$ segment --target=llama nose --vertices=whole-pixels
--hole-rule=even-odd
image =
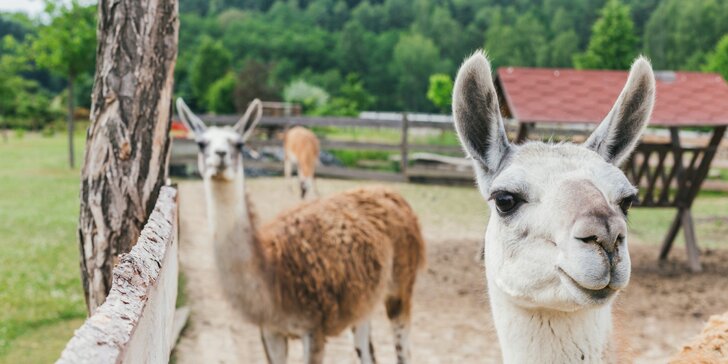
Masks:
[[[225,157],[225,156],[227,153],[227,151],[223,150],[216,150],[215,153],[216,154],[221,158]]]
[[[598,244],[605,250],[610,257],[617,247],[624,239],[626,235],[626,225],[620,217],[613,215],[592,214],[579,218],[575,223],[573,233],[574,238],[588,244]]]

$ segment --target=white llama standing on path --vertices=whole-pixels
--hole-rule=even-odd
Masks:
[[[287,338],[300,336],[303,340],[305,362],[309,364],[322,364],[326,337],[337,335],[348,327],[353,327],[356,352],[364,364],[375,363],[374,351],[371,342],[369,317],[376,305],[383,301],[394,332],[397,363],[409,363],[409,329],[413,288],[417,272],[424,266],[425,249],[417,217],[407,203],[399,194],[384,188],[361,188],[295,206],[259,229],[245,195],[242,149],[260,118],[260,111],[251,119],[253,109],[261,105],[256,99],[234,128],[208,127],[178,98],[177,105],[179,116],[194,132],[200,148],[199,163],[204,182],[213,242],[220,278],[229,301],[246,319],[260,326],[262,340],[269,364],[281,364],[287,361]]]
[[[618,167],[630,155],[650,117],[655,97],[655,80],[649,61],[640,57],[633,64],[626,84],[610,113],[583,145],[530,142],[520,145],[509,144],[501,116],[489,63],[482,52],[477,52],[463,63],[458,73],[453,92],[453,112],[456,128],[465,151],[473,160],[479,190],[488,202],[491,212],[485,239],[485,264],[490,304],[505,363],[608,363],[621,361],[613,333],[612,303],[617,293],[628,284],[631,269],[627,243],[626,213],[638,193]]]

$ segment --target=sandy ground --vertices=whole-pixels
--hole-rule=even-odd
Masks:
[[[500,363],[500,351],[490,316],[482,265],[476,258],[482,239],[487,213],[474,188],[453,188],[399,184],[394,186],[408,199],[420,216],[428,247],[428,269],[419,276],[415,291],[412,342],[414,363]],[[728,260],[728,250],[707,251],[703,258],[706,272],[698,275],[686,273],[683,250],[676,249],[672,261],[660,267],[656,263],[657,246],[632,241],[633,278],[629,288],[619,297],[617,306],[638,363],[664,363],[677,347],[698,332],[709,315],[719,313],[726,309],[728,294],[728,265],[722,263]],[[175,351],[176,363],[266,363],[257,327],[239,320],[223,300],[222,289],[216,279],[212,248],[207,235],[204,195],[201,182],[180,182],[181,231],[180,254],[181,268],[185,276],[187,301],[192,310],[192,316]],[[262,221],[274,217],[277,212],[297,202],[296,195],[278,178],[248,180],[248,190]],[[379,363],[395,362],[392,337],[384,311],[381,306],[373,316],[374,341]],[[326,363],[356,363],[351,334],[347,331],[338,337],[329,339],[326,349]],[[323,195],[360,185],[365,182],[320,180],[319,189]],[[292,341],[289,347],[289,363],[302,363],[302,347],[300,341]]]

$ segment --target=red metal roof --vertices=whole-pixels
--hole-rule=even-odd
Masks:
[[[628,77],[628,71],[587,70],[507,67],[498,69],[498,78],[506,101],[513,117],[523,122],[537,122],[554,123],[563,122],[598,123],[606,116],[617,98]],[[728,125],[728,85],[719,74],[691,72],[656,72],[657,81],[656,104],[649,125],[662,126],[707,126]]]

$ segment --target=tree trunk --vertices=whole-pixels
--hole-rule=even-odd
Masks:
[[[80,246],[82,279],[89,313],[93,312],[104,300],[111,286],[112,269],[120,254],[128,252],[136,241],[143,225],[152,211],[161,186],[165,183],[170,142],[169,137],[173,75],[177,54],[178,24],[178,0],[100,0],[98,4],[97,53],[96,71],[92,99],[91,124],[88,132],[80,195],[81,203],[78,234]]]
[[[75,167],[74,150],[73,140],[74,128],[74,90],[73,86],[75,77],[73,75],[69,75],[68,82],[68,92],[67,99],[68,110],[67,120],[69,156],[69,165],[72,170]]]

